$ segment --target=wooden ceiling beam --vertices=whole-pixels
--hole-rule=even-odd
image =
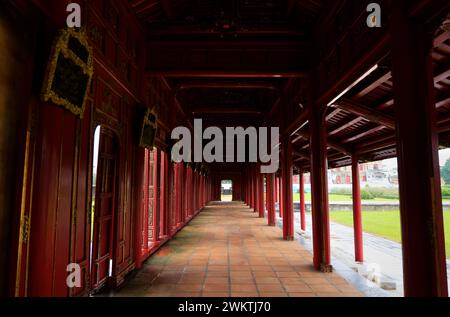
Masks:
[[[214,108],[208,107],[210,108],[196,108],[191,112],[194,114],[211,114],[232,115],[254,115],[259,116],[263,114],[262,112],[254,110],[236,109],[226,109]]]
[[[380,124],[392,130],[395,130],[395,119],[379,111],[355,102],[349,99],[344,98],[337,101],[334,105],[336,107],[346,111],[362,117],[370,121],[375,123]]]
[[[294,78],[307,78],[308,76],[307,72],[297,71],[277,71],[275,70],[259,71],[233,70],[235,71],[213,70],[204,71],[190,70],[177,70],[157,71],[147,70],[146,75],[149,77],[158,76],[172,78],[181,78],[185,77],[202,78]]]
[[[328,121],[334,117],[335,116],[339,114],[342,110],[338,108],[336,109],[334,109],[328,116],[327,114],[326,121]]]
[[[178,85],[176,89],[177,91],[181,90],[194,89],[256,89],[273,90],[277,91],[278,89],[273,84],[261,83],[240,83],[238,82],[234,83],[232,82],[228,83],[212,82],[208,81],[203,83],[195,82],[184,82]]]
[[[339,126],[339,127],[328,133],[329,136],[331,136],[335,135],[339,133],[364,120],[364,118],[360,117],[358,117],[344,124]]]
[[[356,95],[356,97],[360,98],[368,94],[377,88],[381,85],[386,82],[392,78],[392,74],[389,70],[389,72],[383,75],[377,79],[369,85]]]
[[[356,141],[363,138],[371,135],[378,132],[382,131],[387,128],[383,126],[376,126],[378,127],[373,128],[358,134],[350,137],[346,139],[341,141],[341,143],[347,143]]]
[[[329,139],[327,141],[328,146],[333,149],[342,153],[348,156],[351,156],[354,151],[349,147],[341,144],[333,140]],[[296,133],[297,138],[301,138],[305,139],[309,141],[310,137],[310,133],[305,131],[301,131]],[[298,139],[294,139],[295,142],[292,143],[294,143],[298,141]]]

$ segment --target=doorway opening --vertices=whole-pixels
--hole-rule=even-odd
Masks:
[[[221,183],[221,201],[225,202],[229,202],[233,201],[233,184],[232,180],[222,180]]]
[[[90,261],[89,265],[91,280],[91,292],[99,292],[114,275],[114,221],[117,199],[118,155],[118,144],[116,136],[114,132],[102,126],[97,126],[94,134],[93,153],[92,176],[92,201],[90,231]]]

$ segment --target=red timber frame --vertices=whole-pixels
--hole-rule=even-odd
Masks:
[[[114,266],[108,284],[118,288],[129,274],[195,216],[208,201],[218,196],[217,175],[204,176],[190,166],[172,164],[169,159],[168,135],[173,125],[188,117],[176,102],[167,77],[212,77],[272,79],[281,77],[288,82],[277,103],[267,115],[267,122],[290,127],[283,131],[281,171],[267,177],[269,225],[275,224],[275,202],[279,202],[279,214],[283,219],[283,238],[293,239],[292,170],[294,162],[311,173],[313,250],[315,269],[331,272],[327,167],[352,165],[354,201],[355,260],[363,261],[360,189],[358,185],[358,162],[397,156],[399,165],[400,204],[405,296],[448,296],[438,153],[440,143],[448,137],[448,112],[448,79],[448,69],[435,55],[448,59],[448,35],[442,32],[436,40],[426,29],[437,29],[442,12],[448,9],[448,4],[441,5],[436,1],[389,1],[392,15],[386,28],[371,30],[365,27],[365,8],[352,1],[328,1],[317,16],[317,27],[311,37],[316,39],[320,54],[292,56],[295,61],[310,59],[316,73],[312,77],[300,66],[292,72],[274,70],[250,71],[244,69],[211,71],[158,69],[152,73],[150,69],[158,61],[157,54],[167,54],[158,60],[170,63],[170,56],[179,61],[179,54],[169,50],[149,51],[156,47],[147,41],[149,32],[133,10],[139,7],[138,1],[110,0],[80,1],[90,43],[94,50],[94,77],[88,95],[84,116],[80,118],[50,102],[42,102],[32,83],[41,81],[42,73],[33,69],[44,69],[54,36],[65,25],[67,1],[53,0],[43,1],[7,0],[14,4],[14,16],[20,18],[29,52],[19,54],[25,65],[21,84],[22,95],[16,101],[21,123],[17,138],[17,171],[11,186],[16,191],[12,211],[9,265],[12,269],[2,275],[8,274],[8,294],[19,296],[85,296],[105,281],[96,281],[89,269],[92,198],[93,130],[99,125],[113,132],[117,139],[117,160],[114,216],[110,239]],[[158,111],[157,149],[152,169],[145,150],[137,146],[135,123],[139,103]],[[243,198],[260,215],[264,213],[263,180],[254,164],[244,171],[245,179],[234,184],[237,200]],[[375,63],[385,66],[386,56],[389,61],[390,73],[375,74],[376,79],[357,94],[360,98],[343,98],[328,106],[329,102]],[[69,263],[79,264],[82,270],[82,287],[71,290],[65,285]],[[205,49],[210,60],[221,60],[217,47],[218,40]],[[307,121],[309,132],[299,132],[294,138],[303,140],[300,146],[292,140],[295,129],[301,129]],[[153,197],[148,193],[150,169],[155,173]],[[338,46],[320,34],[333,34],[340,39]],[[285,52],[259,51],[266,56],[286,56]],[[304,198],[301,194],[302,230],[304,226]],[[248,47],[243,42],[240,54],[229,54],[243,56]],[[356,22],[346,12],[359,13]],[[191,56],[198,60],[198,46],[195,51]],[[354,131],[353,124],[367,131]],[[139,17],[158,16],[149,12]],[[183,59],[190,61],[187,49]],[[431,54],[438,47],[440,54]],[[299,107],[299,99],[306,107]],[[290,62],[282,61],[284,68]],[[146,5],[150,9],[159,5]]]
[[[426,29],[407,15],[408,0],[395,1],[393,9],[393,18],[396,22],[391,25],[392,67],[394,90],[394,103],[396,115],[398,164],[400,191],[400,206],[402,233],[404,284],[405,296],[448,296],[445,247],[438,149],[439,144],[436,120],[436,107],[431,50],[433,42],[433,34],[427,33]]]
[[[159,169],[159,160],[160,156],[157,149],[149,150],[145,148],[144,171],[144,185],[142,190],[143,194],[143,199],[142,204],[143,212],[140,218],[137,222],[137,225],[141,228],[136,239],[141,242],[137,249],[141,251],[136,261],[137,268],[141,268],[142,260],[147,258],[158,244],[159,240],[158,228],[159,226],[159,216],[160,214],[158,208],[161,205],[158,203],[159,197],[158,191],[159,179],[158,173]]]
[[[266,178],[267,180],[266,194],[268,205],[268,225],[271,226],[275,226],[276,224],[276,189],[275,191],[276,184],[275,175],[273,174],[267,174]]]
[[[260,167],[258,167],[257,179],[258,183],[259,199],[258,204],[259,202],[259,216],[260,218],[264,218],[265,216],[265,209],[266,211],[265,204],[264,185],[264,176],[259,170]]]
[[[277,183],[278,191],[278,195],[277,195],[279,206],[279,217],[282,218],[283,218],[284,208],[284,200],[283,195],[284,191],[283,184],[283,178],[282,173],[280,173]]]
[[[310,141],[311,147],[311,182],[312,204],[313,247],[314,254],[313,259],[315,268],[324,272],[330,272],[332,269],[331,265],[330,244],[329,206],[328,203],[328,174],[327,155],[326,146],[327,148],[325,117],[325,108],[317,106],[310,110],[311,137]]]
[[[282,154],[281,158],[282,165],[281,169],[282,177],[282,201],[283,203],[281,208],[283,215],[283,239],[289,241],[294,239],[294,218],[293,195],[293,177],[292,144],[290,137],[284,137],[282,141],[282,149],[281,147]]]
[[[299,173],[299,184],[300,204],[300,218],[301,230],[306,231],[306,215],[305,196],[305,187],[304,176],[304,172],[302,168],[300,168]]]
[[[363,239],[362,216],[361,194],[360,185],[359,163],[357,155],[352,155],[352,186],[353,208],[354,236],[355,254],[355,262],[364,262],[363,249]]]

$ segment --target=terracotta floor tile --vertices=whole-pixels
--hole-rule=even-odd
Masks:
[[[322,277],[316,277],[312,278],[308,277],[309,278],[302,278],[303,282],[304,282],[309,285],[322,284],[331,284],[326,278]]]
[[[197,284],[178,284],[174,289],[174,291],[179,292],[201,292],[203,288],[203,284],[201,283]]]
[[[276,275],[280,278],[298,278],[299,276],[300,275],[296,272],[276,272]]]
[[[262,265],[258,266],[252,265],[251,268],[252,271],[255,272],[263,272],[267,271],[269,272],[273,272],[272,267],[267,265]]]
[[[229,282],[229,278],[227,277],[211,277],[208,275],[205,281],[205,284],[228,284]]]
[[[288,293],[288,296],[291,297],[298,297],[296,298],[303,297],[316,297],[318,296],[314,293],[308,292],[304,292],[306,293]]]
[[[228,265],[228,259],[224,259],[226,260],[209,260],[208,264],[211,265],[217,265],[219,266],[224,265]]]
[[[208,271],[229,271],[229,267],[228,266],[220,265],[209,265],[207,268]]]
[[[236,265],[232,265],[231,267],[230,265],[230,271],[237,272],[251,272],[251,267],[249,266],[244,266],[246,265],[240,266]]]
[[[205,292],[225,292],[230,290],[230,288],[229,284],[206,284],[206,282],[202,290]]]
[[[208,278],[212,277],[216,277],[227,278],[231,275],[230,274],[228,271],[208,271],[206,275],[207,275]]]
[[[172,297],[172,294],[174,294],[170,292],[164,293],[166,292],[157,292],[153,293],[149,293],[145,294],[145,297]]]
[[[255,284],[255,282],[254,278],[238,277],[231,277],[231,279],[230,279],[232,284]]]
[[[160,284],[156,285],[153,285],[148,289],[148,293],[167,293],[173,291],[175,287],[175,284]]]
[[[264,298],[281,297],[288,297],[288,294],[284,292],[259,292],[260,296]]]
[[[278,278],[270,277],[255,277],[255,280],[257,284],[280,284],[280,282]]]
[[[201,297],[202,295],[202,293],[200,292],[175,292],[170,295],[170,297],[181,298],[192,298]]]
[[[206,271],[207,266],[206,265],[204,266],[186,266],[185,270],[183,271],[186,272],[202,272]]]
[[[230,293],[228,292],[205,292],[205,290],[202,294],[202,297],[211,298],[219,298],[230,297]]]
[[[274,265],[272,266],[274,271],[279,272],[294,272],[295,274],[295,269],[291,266],[284,266],[278,265]]]
[[[174,265],[166,265],[163,270],[165,271],[176,272],[180,272],[184,271],[185,267],[186,266]]]
[[[284,288],[279,284],[258,284],[258,290],[261,292],[284,292]]]
[[[341,293],[335,286],[328,284],[312,284],[314,285],[309,285],[312,290],[318,293]]]
[[[251,298],[260,297],[259,293],[257,292],[232,292],[231,295],[231,297],[238,298]]]
[[[253,278],[253,276],[252,272],[248,271],[232,271],[230,274],[232,278]]]
[[[262,278],[269,277],[276,278],[278,277],[276,273],[272,271],[254,271],[253,274],[255,278]]]
[[[290,285],[283,285],[287,292],[292,293],[310,292],[314,292],[312,288],[305,284],[292,284]]]
[[[282,284],[297,285],[307,285],[304,280],[304,279],[297,277],[292,277],[294,278],[289,277],[287,278],[280,278],[280,280]]]
[[[257,289],[255,284],[231,284],[231,291],[234,292],[256,292],[257,290]]]
[[[330,298],[339,297],[345,297],[345,295],[341,293],[325,293],[319,292],[315,294],[317,295],[315,296],[320,297],[332,297]]]
[[[182,276],[183,277],[194,277],[198,278],[205,277],[207,273],[204,271],[185,271]]]
[[[177,234],[176,238],[164,246],[153,256],[145,262],[141,271],[121,290],[116,292],[116,296],[150,296],[165,297],[169,296],[190,297],[202,296],[223,298],[231,296],[244,297],[263,296],[267,297],[290,296],[363,296],[336,273],[326,274],[316,271],[312,264],[312,255],[295,241],[291,242],[283,241],[281,229],[277,227],[268,227],[266,219],[261,219],[247,207],[237,203],[227,204],[212,203]]]

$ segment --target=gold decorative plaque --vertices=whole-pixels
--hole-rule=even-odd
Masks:
[[[151,109],[147,109],[145,113],[144,117],[142,121],[140,137],[140,143],[139,141],[140,146],[150,149],[154,148],[157,129],[157,116],[156,109],[155,108]]]
[[[48,64],[42,92],[42,99],[47,102],[50,101],[58,105],[63,107],[82,118],[84,113],[87,96],[91,84],[93,73],[93,54],[92,49],[89,44],[87,36],[84,29],[65,28],[61,30],[53,46],[51,56]]]

